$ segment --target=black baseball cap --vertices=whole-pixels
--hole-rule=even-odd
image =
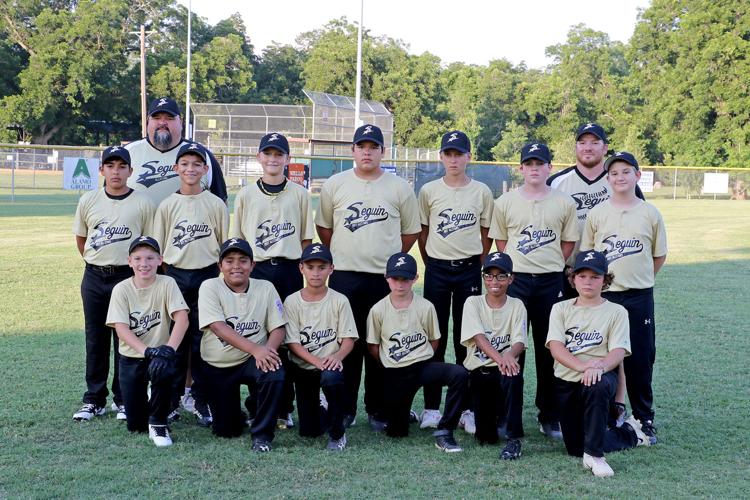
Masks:
[[[507,273],[513,273],[513,264],[509,255],[501,252],[492,252],[485,257],[482,270],[483,272],[491,268],[497,268]]]
[[[520,163],[522,163],[530,159],[537,159],[547,164],[551,163],[551,154],[549,148],[544,143],[529,143],[522,147]]]
[[[605,172],[608,171],[611,164],[617,161],[622,161],[627,163],[639,170],[640,168],[638,163],[634,156],[628,152],[620,151],[622,152],[616,152],[606,160],[604,164],[604,168]]]
[[[240,252],[244,254],[253,259],[253,253],[252,249],[250,245],[246,240],[239,238],[232,238],[227,240],[221,245],[220,252],[219,261],[221,261],[228,252],[235,251]]]
[[[608,141],[607,136],[603,128],[604,127],[596,123],[591,122],[580,125],[576,133],[576,140],[580,139],[581,136],[588,133],[593,135],[597,137],[605,143],[609,142]]]
[[[329,249],[324,245],[317,243],[306,246],[302,253],[300,260],[301,262],[305,262],[313,260],[319,260],[327,262],[333,264],[333,258],[331,253]]]
[[[388,260],[386,266],[386,272],[385,276],[388,278],[393,277],[399,277],[409,279],[414,279],[417,274],[417,264],[415,259],[407,253],[400,252],[391,256]]]
[[[121,146],[109,146],[102,152],[101,161],[102,164],[114,158],[119,158],[130,166],[131,164],[131,158],[128,150]]]
[[[155,251],[160,254],[161,253],[160,248],[158,242],[154,238],[147,236],[140,236],[132,241],[130,244],[128,253],[130,254],[137,248],[141,246],[147,246],[151,248]]]
[[[161,97],[163,98],[158,98],[151,101],[148,112],[149,117],[154,115],[154,114],[162,112],[170,114],[172,116],[180,116],[181,114],[179,106],[176,101],[170,98],[166,97]]]
[[[263,136],[260,141],[259,152],[261,152],[267,149],[272,148],[277,149],[283,153],[288,155],[290,152],[289,144],[287,138],[283,135],[279,133],[270,133]]]
[[[573,272],[585,269],[589,269],[598,274],[605,275],[608,270],[608,266],[605,254],[604,253],[597,251],[592,250],[588,251],[581,251],[576,257]]]
[[[380,128],[371,124],[365,124],[356,129],[352,143],[357,144],[366,141],[374,142],[382,147],[384,146],[384,140],[382,132]]]
[[[204,163],[208,163],[207,160],[207,152],[204,147],[200,144],[196,142],[188,142],[181,146],[176,156],[175,163],[177,163],[181,157],[187,154],[193,154],[198,156],[202,159]]]
[[[441,152],[452,149],[456,150],[462,153],[467,153],[471,152],[471,144],[469,138],[465,133],[458,130],[454,130],[446,133],[442,136],[440,151]]]

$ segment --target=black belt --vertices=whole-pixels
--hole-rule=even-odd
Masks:
[[[299,259],[291,259],[280,257],[274,257],[268,259],[264,261],[259,262],[259,264],[265,263],[269,263],[271,265],[275,266],[287,263],[295,264],[299,263]]]
[[[120,274],[130,271],[130,266],[126,265],[118,265],[98,266],[90,263],[86,263],[85,267],[90,270],[109,275]]]
[[[430,263],[438,264],[442,264],[453,267],[459,267],[480,262],[480,256],[476,255],[464,259],[452,260],[446,260],[433,258],[428,256],[427,260]]]

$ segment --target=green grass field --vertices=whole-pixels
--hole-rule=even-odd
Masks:
[[[337,456],[324,452],[325,439],[300,439],[294,431],[279,431],[271,454],[259,456],[250,452],[250,435],[232,440],[217,439],[185,418],[172,427],[175,446],[157,450],[145,436],[131,436],[112,414],[86,424],[71,421],[83,391],[84,344],[79,286],[83,265],[75,249],[71,227],[77,196],[50,191],[18,190],[16,203],[10,203],[8,189],[0,189],[0,318],[0,498],[99,497],[406,497],[497,497],[506,493],[514,497],[746,497],[750,464],[750,397],[746,292],[750,270],[750,241],[748,237],[749,203],[721,201],[656,201],[666,220],[671,252],[657,282],[657,359],[654,384],[660,444],[608,456],[616,474],[612,479],[595,479],[581,467],[579,460],[566,456],[562,444],[545,440],[535,426],[533,362],[526,369],[524,457],[512,464],[498,460],[499,446],[481,447],[460,430],[456,435],[466,452],[455,455],[442,454],[433,447],[431,434],[414,427],[410,437],[397,441],[372,434],[361,417],[348,433],[349,449]],[[413,406],[421,411],[421,394]]]

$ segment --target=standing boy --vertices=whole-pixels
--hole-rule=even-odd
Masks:
[[[468,352],[463,364],[469,372],[470,388],[476,420],[476,438],[481,443],[497,443],[500,423],[505,423],[507,442],[500,454],[500,459],[511,460],[521,457],[521,439],[524,435],[522,421],[524,352],[527,341],[527,319],[526,310],[521,300],[507,296],[506,291],[513,281],[513,262],[506,253],[494,252],[485,258],[482,270],[486,294],[468,298],[464,307],[464,318],[461,339]]]
[[[318,243],[306,247],[303,251],[299,268],[306,281],[305,288],[289,296],[283,304],[288,321],[285,342],[291,351],[298,406],[300,436],[316,437],[323,433],[322,421],[328,425],[329,440],[327,450],[340,451],[346,448],[343,408],[344,394],[343,361],[351,351],[358,336],[351,308],[345,296],[327,287],[327,281],[333,271],[333,258],[328,248]],[[322,388],[327,405],[324,409],[319,404],[319,393]]]
[[[133,271],[128,265],[128,249],[131,242],[142,234],[150,233],[155,207],[147,198],[128,187],[126,183],[132,172],[128,150],[118,146],[112,146],[104,150],[99,170],[105,181],[105,188],[84,194],[79,201],[73,226],[78,250],[86,263],[81,288],[85,325],[86,347],[86,367],[85,376],[87,389],[83,397],[83,407],[72,416],[74,420],[82,421],[105,414],[110,347],[115,338],[115,331],[106,325],[106,315],[114,285],[133,275]],[[114,401],[111,408],[117,411],[117,420],[126,420],[126,414],[119,382],[119,352],[115,348],[112,390]]]
[[[432,361],[440,334],[434,306],[424,298],[414,294],[412,288],[418,277],[415,258],[406,253],[397,253],[388,258],[385,275],[391,293],[372,307],[367,322],[367,342],[370,356],[384,367],[384,382],[386,415],[385,430],[389,437],[402,437],[408,435],[411,403],[418,389],[427,385],[448,386],[445,411],[434,433],[436,447],[445,452],[461,452],[462,448],[456,442],[453,435],[459,421],[463,400],[467,387],[468,374],[462,366]]]
[[[312,207],[307,189],[285,178],[283,169],[289,164],[289,145],[286,137],[279,133],[269,133],[262,137],[257,156],[263,170],[263,176],[253,184],[243,188],[235,199],[234,220],[230,236],[245,239],[252,244],[255,262],[252,278],[271,281],[283,302],[291,294],[303,288],[303,280],[298,268],[299,259],[303,249],[310,244],[314,234]],[[287,370],[285,393],[285,404],[280,408],[279,423],[285,427],[293,426],[292,416],[294,393],[289,369],[287,352],[281,354]]]
[[[419,239],[419,249],[425,264],[424,297],[435,305],[441,334],[433,361],[443,362],[448,341],[451,336],[456,364],[462,364],[466,355],[466,349],[461,342],[461,322],[465,300],[470,296],[479,294],[481,289],[480,267],[483,257],[490,251],[491,243],[488,233],[494,201],[490,189],[484,184],[466,176],[466,168],[471,158],[471,147],[469,139],[462,131],[454,130],[444,134],[441,143],[440,158],[445,170],[444,177],[425,184],[420,190],[418,198],[422,228]],[[439,387],[429,386],[424,389],[425,404],[420,427],[436,427],[441,417],[439,409],[442,395]],[[470,432],[474,431],[473,414],[469,409],[462,414],[463,427]],[[449,335],[448,326],[452,308],[453,334]]]
[[[578,232],[574,202],[569,196],[546,185],[546,181],[551,171],[551,155],[547,145],[539,143],[529,143],[522,148],[520,169],[525,182],[519,189],[506,193],[496,200],[489,236],[496,240],[497,250],[510,254],[515,270],[514,279],[508,290],[508,295],[521,299],[526,307],[532,330],[537,378],[535,404],[539,410],[538,417],[541,432],[554,439],[560,439],[559,417],[554,395],[553,359],[544,347],[552,305],[562,298],[564,265],[578,239]]]
[[[364,400],[370,426],[377,431],[383,431],[383,392],[381,367],[375,360],[365,354],[366,319],[371,307],[389,292],[388,285],[383,278],[387,257],[399,251],[406,252],[414,245],[421,229],[416,198],[412,189],[405,180],[383,171],[380,165],[385,150],[382,131],[374,125],[364,125],[355,130],[352,151],[356,168],[333,175],[323,184],[320,195],[320,206],[316,216],[316,227],[322,243],[331,249],[337,263],[337,269],[330,279],[330,287],[346,296],[350,301],[361,342],[356,344],[344,364],[346,395],[345,409],[347,426],[352,425],[356,414],[363,356],[365,361],[365,393]]]
[[[615,276],[612,286],[604,295],[606,299],[622,305],[628,312],[632,353],[624,362],[626,386],[634,417],[642,423],[644,433],[649,436],[652,445],[656,443],[656,430],[653,424],[654,417],[652,383],[653,367],[655,360],[655,328],[653,288],[656,274],[665,262],[667,251],[666,229],[661,214],[653,205],[638,198],[636,192],[637,182],[641,175],[638,162],[632,154],[625,152],[617,152],[604,163],[612,191],[612,198],[596,207],[590,212],[581,241],[581,250],[594,249],[605,253],[607,261]]]
[[[113,290],[107,317],[107,325],[115,329],[119,338],[120,364],[120,382],[127,411],[127,427],[130,432],[147,432],[157,447],[171,446],[172,442],[167,425],[167,417],[171,410],[174,373],[176,369],[176,352],[183,338],[188,325],[187,307],[176,283],[171,277],[156,274],[162,262],[158,243],[152,237],[142,236],[131,242],[128,260],[135,276],[119,283]],[[150,382],[150,396],[146,393]],[[174,328],[169,332],[173,320]]]
[[[207,280],[201,285],[199,297],[200,323],[203,334],[200,347],[205,366],[206,383],[213,412],[213,433],[222,437],[236,437],[242,434],[246,419],[240,408],[240,385],[246,384],[257,393],[258,407],[250,428],[253,451],[261,453],[270,451],[275,429],[277,408],[281,401],[283,388],[284,372],[278,350],[285,336],[283,306],[272,284],[268,281],[249,278],[254,267],[252,248],[244,239],[232,238],[222,245],[219,259],[220,277]]]
[[[178,406],[180,392],[184,386],[189,359],[193,383],[191,392],[194,399],[194,414],[199,425],[208,426],[211,422],[211,412],[208,406],[200,348],[201,337],[198,325],[198,292],[202,282],[218,275],[217,263],[220,246],[227,234],[229,219],[227,208],[222,200],[201,186],[201,179],[207,170],[205,149],[197,143],[190,143],[182,146],[178,153],[174,168],[180,178],[180,189],[165,199],[157,209],[154,225],[154,234],[163,248],[167,275],[175,279],[189,308],[190,323],[185,340],[180,347],[178,369],[175,380],[174,409]]]

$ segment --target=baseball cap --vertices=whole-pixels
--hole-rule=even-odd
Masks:
[[[279,133],[270,133],[263,136],[260,141],[259,152],[261,152],[269,148],[275,148],[288,155],[290,151],[289,144],[287,138],[283,135]]]
[[[368,141],[374,142],[382,147],[384,146],[384,140],[382,132],[380,128],[374,125],[369,124],[365,124],[356,129],[352,143],[357,144],[361,142]]]
[[[301,255],[300,261],[303,262],[314,260],[319,260],[324,261],[329,263],[333,263],[333,258],[331,253],[329,249],[324,245],[317,243],[306,246]]]
[[[581,136],[588,133],[594,135],[606,143],[608,142],[606,134],[603,128],[599,124],[590,122],[579,126],[576,133],[576,140],[580,139]]]
[[[608,267],[606,256],[601,252],[592,250],[590,251],[584,251],[579,253],[576,257],[573,272],[585,269],[589,269],[595,272],[595,273],[603,275],[607,273]]]
[[[415,259],[407,253],[400,252],[393,255],[388,259],[386,267],[386,277],[400,277],[408,279],[414,279],[417,274],[417,264]]]
[[[163,98],[158,98],[151,101],[148,112],[148,116],[153,116],[154,114],[162,112],[170,114],[172,116],[180,116],[181,114],[179,106],[176,101],[170,98],[166,97],[161,97]]]
[[[160,254],[160,248],[158,242],[154,238],[147,236],[140,236],[132,241],[129,247],[129,254],[133,252],[137,247],[143,246],[147,246],[151,248],[155,251]]]
[[[620,152],[616,152],[606,160],[604,164],[604,169],[606,173],[613,162],[622,161],[627,163],[639,170],[639,165],[635,157],[631,153],[622,151]]]
[[[101,161],[102,164],[113,158],[118,158],[120,159],[129,165],[131,165],[131,160],[130,155],[128,150],[121,146],[109,146],[102,152]]]
[[[550,151],[546,145],[542,143],[528,143],[521,149],[521,158],[520,162],[522,163],[530,159],[537,159],[545,163],[551,163],[551,155]]]
[[[465,133],[458,130],[454,130],[446,133],[442,136],[440,151],[441,152],[451,149],[457,150],[462,153],[469,153],[471,150],[470,140]]]
[[[194,154],[198,156],[202,159],[204,163],[208,163],[207,160],[207,152],[204,147],[200,144],[195,142],[189,142],[180,147],[175,160],[175,163],[177,163],[181,157],[187,154]]]
[[[497,268],[507,273],[513,273],[513,264],[509,255],[501,252],[492,252],[485,257],[482,270],[485,271],[491,268]]]
[[[239,238],[232,238],[227,240],[221,245],[220,252],[219,260],[221,261],[227,253],[233,251],[237,251],[242,253],[253,259],[253,253],[252,249],[250,245],[246,240]]]

